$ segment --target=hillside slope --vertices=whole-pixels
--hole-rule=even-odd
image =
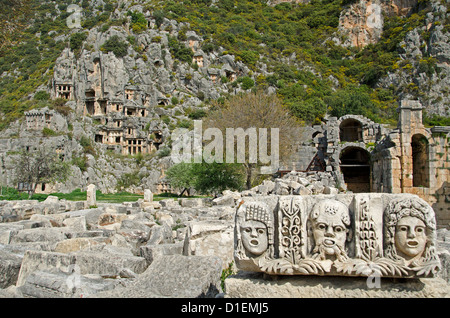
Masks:
[[[449,125],[449,32],[448,3],[444,1],[367,1],[315,0],[307,2],[287,1],[282,2],[231,0],[153,1],[74,0],[33,1],[27,24],[15,45],[0,51],[0,99],[1,159],[3,171],[11,169],[13,162],[7,156],[22,147],[48,143],[49,147],[63,147],[64,159],[72,161],[74,172],[68,184],[57,189],[67,191],[96,181],[102,190],[119,189],[139,184],[149,187],[161,179],[167,166],[171,142],[170,133],[177,127],[191,128],[194,120],[207,115],[210,104],[223,102],[228,96],[258,88],[277,93],[293,113],[308,125],[320,123],[325,116],[363,115],[376,122],[394,125],[397,120],[396,110],[401,99],[418,99],[426,109],[425,124]],[[23,114],[52,117],[44,126],[32,126]],[[121,159],[117,167],[111,162]],[[144,165],[141,155],[147,156]]]

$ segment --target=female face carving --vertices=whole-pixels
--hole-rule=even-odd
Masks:
[[[249,220],[242,223],[240,227],[241,227],[241,233],[242,243],[245,249],[249,252],[253,254],[258,256],[262,254],[267,250],[268,246],[268,242],[267,229],[266,225],[262,222],[253,220]]]
[[[399,220],[396,226],[395,237],[395,244],[398,254],[408,260],[416,257],[420,257],[424,251],[427,242],[426,229],[425,225],[423,221],[416,217],[409,216],[405,216]]]

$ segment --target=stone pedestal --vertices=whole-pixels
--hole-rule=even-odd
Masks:
[[[96,187],[94,184],[90,184],[87,188],[87,203],[88,207],[95,206],[96,206]]]
[[[153,194],[150,189],[145,189],[144,192],[144,202],[152,202],[153,200]]]
[[[236,275],[228,277],[225,281],[225,297],[228,298],[422,298],[426,297],[435,298],[444,298],[450,296],[450,289],[446,282],[441,278],[428,278],[412,279],[390,278],[381,278],[378,280],[372,278],[354,277],[332,277],[310,276],[271,276],[260,273],[245,272],[241,271]]]

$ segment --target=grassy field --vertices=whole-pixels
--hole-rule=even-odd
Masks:
[[[96,200],[99,202],[117,203],[138,201],[138,199],[143,199],[144,195],[135,194],[127,192],[104,194],[101,191],[97,190],[96,195]],[[80,189],[76,189],[70,193],[63,193],[41,194],[35,194],[30,198],[33,200],[44,201],[49,195],[58,197],[60,199],[64,199],[72,201],[82,201],[86,200],[87,195],[86,191],[81,191]],[[28,194],[24,192],[19,192],[15,189],[11,188],[3,188],[0,196],[0,200],[28,200]],[[161,195],[154,195],[154,200],[157,201],[164,199],[171,198],[177,198],[179,197],[173,194],[163,194]]]

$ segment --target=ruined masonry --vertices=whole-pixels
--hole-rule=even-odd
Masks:
[[[303,171],[326,171],[333,175],[337,186],[340,190],[355,193],[406,193],[415,194],[430,204],[436,213],[438,227],[448,227],[450,223],[450,126],[437,126],[427,129],[422,123],[422,115],[423,107],[418,101],[402,100],[398,108],[399,116],[398,126],[394,129],[375,123],[368,119],[358,115],[345,115],[340,118],[332,117],[327,118],[325,124],[306,128],[308,136],[307,141],[299,144],[298,150],[292,157],[292,167],[286,166],[281,168],[281,172],[285,173],[292,170]]]
[[[320,275],[396,277],[435,277],[441,266],[436,250],[436,222],[433,209],[423,200],[414,195],[406,194],[358,194],[299,196],[262,196],[245,198],[236,213],[235,240],[235,258],[238,268],[248,271],[262,272],[274,275]]]

